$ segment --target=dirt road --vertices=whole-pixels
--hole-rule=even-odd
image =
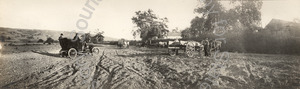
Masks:
[[[115,46],[102,46],[99,55],[81,55],[76,59],[63,58],[58,55],[59,47],[57,44],[52,45],[18,46],[5,46],[6,48],[2,50],[0,70],[0,84],[1,89],[69,89],[154,89],[200,89],[201,84],[206,83],[210,84],[212,89],[271,89],[300,89],[300,56],[286,55],[249,54],[231,53],[228,62],[218,62],[211,57],[204,57],[199,55],[191,58],[186,57],[183,53],[177,56],[169,56],[166,49],[155,49],[131,47],[130,49],[120,49]],[[215,72],[218,76],[215,78],[211,78],[210,72],[213,68],[213,64],[225,66],[215,68]]]

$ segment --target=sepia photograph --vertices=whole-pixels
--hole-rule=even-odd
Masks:
[[[300,0],[0,0],[0,89],[300,89]]]

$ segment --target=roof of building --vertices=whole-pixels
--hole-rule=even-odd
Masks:
[[[300,30],[300,23],[293,22],[289,21],[286,21],[278,19],[273,19],[267,24],[269,25],[266,25],[265,29],[272,30]]]

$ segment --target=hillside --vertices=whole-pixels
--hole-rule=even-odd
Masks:
[[[64,35],[64,37],[71,38],[75,35],[74,32],[68,31],[62,31],[48,30],[30,29],[24,29],[12,28],[8,28],[0,27],[0,39],[1,41],[12,42],[35,42],[39,39],[47,40],[45,39],[48,37],[50,37],[54,39],[54,40],[58,40],[57,39],[60,35],[62,32]],[[104,40],[107,41],[114,41],[118,39],[114,38],[105,36]]]

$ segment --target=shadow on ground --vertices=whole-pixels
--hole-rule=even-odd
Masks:
[[[32,50],[33,53],[35,53],[48,56],[56,57],[60,57],[60,55],[56,53],[52,53],[40,51]]]

